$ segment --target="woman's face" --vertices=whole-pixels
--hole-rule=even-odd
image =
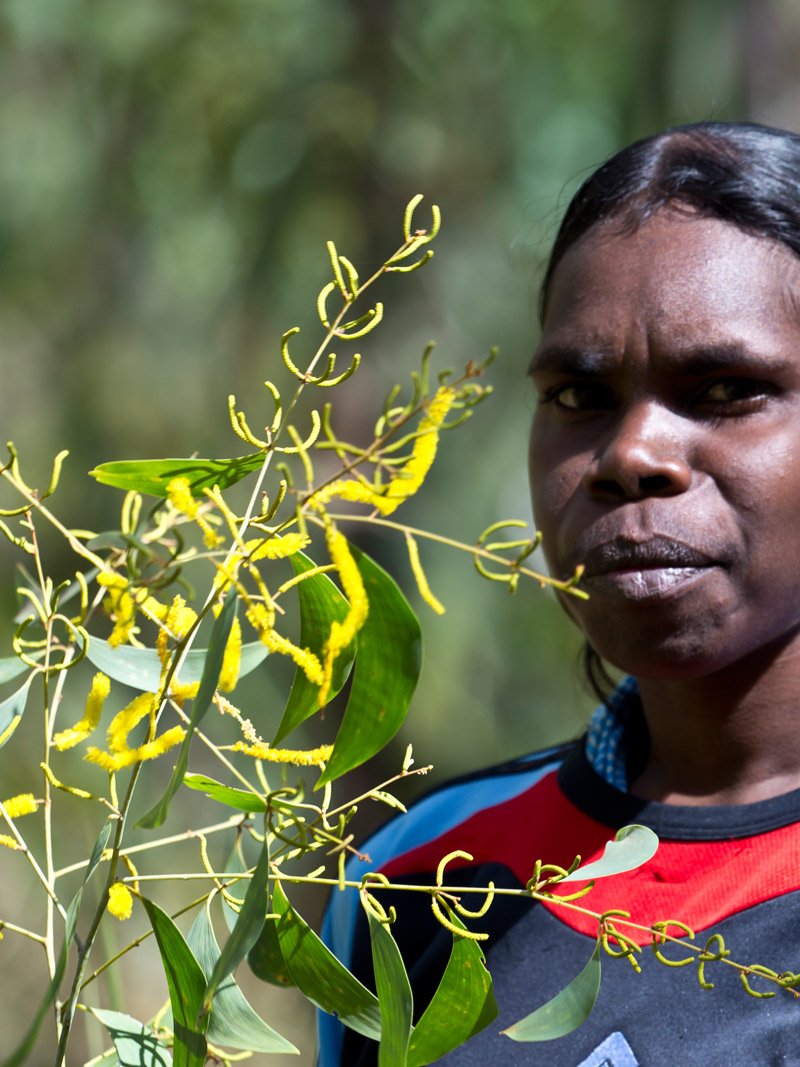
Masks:
[[[780,243],[747,235],[728,223],[662,210],[631,234],[597,227],[568,251],[556,269],[550,289],[542,338],[530,368],[538,397],[530,441],[530,475],[535,517],[552,574],[565,578],[585,563],[586,602],[563,596],[563,603],[597,651],[616,666],[645,678],[692,678],[718,671],[758,651],[800,640],[800,261]]]

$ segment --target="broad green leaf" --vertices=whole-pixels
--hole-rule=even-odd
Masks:
[[[303,994],[321,1010],[337,1015],[341,1023],[369,1038],[380,1040],[380,1016],[377,999],[333,954],[290,905],[280,885],[276,884],[273,891],[272,910],[280,915],[277,928],[281,951],[292,979]]]
[[[433,1063],[483,1029],[497,1016],[498,1010],[493,991],[491,976],[485,966],[484,955],[477,941],[454,936],[453,945],[446,969],[436,992],[413,1031],[410,1042],[407,1067],[421,1067]],[[451,914],[450,918],[458,927],[463,925],[457,915]]]
[[[266,811],[266,804],[263,798],[249,791],[225,786],[211,778],[201,774],[186,773],[182,783],[189,788],[201,792],[220,803],[238,810],[253,813],[260,813]]]
[[[92,635],[86,655],[97,668],[114,680],[143,692],[156,692],[160,684],[162,667],[160,658],[154,649],[140,648],[128,645],[112,646],[105,640]],[[201,680],[208,649],[190,649],[179,672],[178,679],[186,685]],[[268,650],[261,641],[243,644],[239,676],[243,677],[256,668],[268,655]]]
[[[16,656],[0,658],[0,685],[10,681],[22,674],[31,669],[28,665],[23,662]]]
[[[239,915],[232,931],[227,940],[208,980],[204,996],[204,1010],[209,1010],[215,992],[221,981],[239,965],[256,942],[262,929],[268,908],[269,861],[269,851],[265,840],[258,862],[249,883]]]
[[[577,1028],[587,1019],[593,1008],[599,991],[601,975],[600,945],[598,941],[586,965],[571,983],[553,998],[532,1013],[501,1032],[516,1042],[539,1042],[552,1040],[564,1036]]]
[[[0,748],[11,738],[18,725],[24,712],[28,692],[33,678],[32,673],[17,691],[0,703]]]
[[[29,1062],[29,1056],[35,1044],[39,1029],[44,1018],[57,995],[67,967],[70,945],[74,937],[84,888],[101,859],[112,829],[111,822],[107,821],[102,827],[85,870],[81,884],[67,909],[64,939],[53,974],[42,1001],[33,1016],[24,1037],[18,1046],[2,1063],[1,1067],[21,1067]]]
[[[174,477],[187,477],[194,495],[201,496],[203,489],[217,485],[222,489],[229,487],[260,468],[264,462],[263,452],[240,457],[224,459],[176,458],[156,460],[126,461],[114,461],[101,464],[89,472],[99,483],[129,491],[136,491],[160,497],[166,497],[168,484]]]
[[[248,1051],[270,1053],[298,1053],[297,1049],[264,1021],[253,1009],[231,975],[222,981],[215,993],[206,1037],[215,1044]],[[210,978],[220,957],[220,950],[214,934],[207,907],[203,907],[188,934],[188,943],[206,976]]]
[[[566,882],[606,877],[636,869],[651,859],[656,853],[659,843],[657,835],[650,828],[636,824],[620,828],[614,840],[607,842],[601,858],[576,869],[572,874],[560,881]]]
[[[358,652],[353,683],[344,716],[329,761],[315,788],[332,781],[364,762],[383,748],[396,733],[405,719],[421,668],[421,634],[418,620],[394,580],[368,556],[351,545],[351,550],[363,580],[369,603],[369,613],[358,637]]]
[[[381,1040],[378,1055],[378,1067],[407,1067],[407,1057],[412,1028],[413,1000],[410,984],[400,952],[387,924],[368,913],[369,928],[374,971],[381,1018]]]
[[[308,649],[321,658],[333,621],[343,621],[348,611],[347,601],[329,576],[323,572],[305,580],[297,586],[301,620],[300,646]],[[277,745],[294,729],[319,709],[319,688],[308,680],[304,672],[297,668],[286,707],[273,742]],[[341,689],[350,671],[355,655],[357,641],[354,642],[338,656],[334,665],[329,700],[333,699]],[[317,565],[300,551],[289,558],[296,574],[305,573]]]
[[[121,1012],[96,1008],[90,1008],[91,1013],[107,1028],[115,1049],[119,1067],[172,1067],[172,1058],[168,1050],[160,1044],[153,1031],[144,1024]]]
[[[187,769],[189,749],[194,731],[207,712],[215,693],[222,666],[225,649],[235,615],[237,602],[235,591],[232,587],[226,595],[222,610],[214,622],[199,688],[197,695],[192,704],[190,720],[170,781],[162,797],[137,823],[138,827],[155,828],[161,825],[167,816],[172,798],[179,788]]]
[[[141,898],[151,923],[160,954],[168,987],[173,1018],[174,1043],[173,1048],[174,1067],[203,1067],[206,1058],[207,1048],[205,1033],[209,1016],[202,1014],[203,996],[206,983],[205,975],[182,935],[169,916],[150,900]]]
[[[273,918],[266,918],[258,939],[248,955],[248,964],[256,977],[265,982],[282,987],[287,987],[295,985],[282,954],[277,929],[277,920]]]

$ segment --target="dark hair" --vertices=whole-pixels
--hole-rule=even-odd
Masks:
[[[568,249],[598,224],[617,219],[625,229],[634,230],[663,206],[729,222],[748,233],[779,241],[800,257],[800,136],[783,130],[750,123],[701,122],[672,128],[627,146],[600,166],[581,186],[568,206],[555,239],[541,289],[540,309],[543,317],[552,274]],[[590,692],[606,703],[614,684],[601,658],[587,642],[583,654],[583,673]]]
[[[750,123],[704,122],[672,128],[627,146],[600,166],[582,185],[568,206],[553,246],[541,290],[541,307],[543,311],[553,273],[566,251],[596,225],[615,218],[634,229],[665,205],[733,223],[746,232],[780,241],[800,257],[800,135],[774,128]]]

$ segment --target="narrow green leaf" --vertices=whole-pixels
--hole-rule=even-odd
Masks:
[[[0,747],[7,743],[15,731],[24,712],[28,692],[33,678],[32,673],[17,691],[0,703]]]
[[[106,1028],[114,1045],[119,1067],[172,1067],[172,1058],[169,1052],[158,1040],[153,1031],[144,1024],[121,1012],[90,1007],[91,1012]]]
[[[136,491],[160,497],[166,497],[168,484],[175,477],[188,477],[193,494],[200,497],[203,490],[217,485],[222,489],[229,487],[260,468],[264,461],[263,452],[240,457],[223,459],[179,458],[133,461],[114,461],[101,464],[89,472],[99,483],[128,491]]]
[[[173,1019],[174,1044],[173,1049],[174,1067],[204,1067],[207,1050],[205,1032],[209,1018],[202,1013],[203,995],[206,982],[204,974],[182,935],[169,916],[150,900],[142,898],[152,926],[161,957],[168,988]]]
[[[203,774],[186,773],[182,784],[191,789],[202,792],[207,796],[225,805],[241,811],[253,813],[260,813],[266,811],[266,804],[264,798],[248,791],[226,786]]]
[[[272,910],[280,915],[277,930],[282,954],[293,981],[304,995],[321,1010],[337,1015],[342,1024],[373,1040],[380,1040],[380,1016],[377,999],[333,954],[290,905],[280,885],[276,884],[273,891]]]
[[[330,759],[315,788],[332,781],[364,762],[383,748],[396,733],[405,719],[421,668],[421,636],[419,622],[394,580],[368,556],[351,546],[352,552],[363,580],[369,603],[369,613],[358,639],[358,653],[353,683],[344,716]]]
[[[587,1019],[593,1008],[599,991],[601,975],[600,945],[598,941],[586,965],[571,983],[553,998],[532,1013],[501,1032],[513,1040],[519,1042],[539,1042],[551,1040],[564,1036],[577,1028]]]
[[[433,1063],[483,1029],[497,1016],[498,1010],[493,991],[491,976],[486,968],[483,952],[475,940],[454,936],[453,945],[446,969],[437,990],[413,1031],[410,1042],[407,1067],[421,1067]],[[463,925],[456,914],[451,913],[450,918],[458,927]]]
[[[267,918],[257,941],[248,954],[248,964],[254,975],[263,981],[281,987],[289,987],[295,985],[282,954],[277,929],[277,920],[273,918]]]
[[[301,582],[297,587],[301,619],[300,646],[308,649],[321,658],[333,621],[343,621],[348,611],[348,602],[329,576],[323,572]],[[304,672],[297,668],[287,703],[273,743],[278,744],[294,729],[319,709],[319,688],[308,680]],[[329,701],[337,695],[346,681],[354,660],[357,642],[354,642],[338,656],[334,665]],[[289,558],[296,574],[305,573],[317,565],[301,551]]]
[[[215,993],[206,1037],[215,1044],[248,1051],[270,1053],[297,1053],[295,1046],[267,1024],[254,1010],[246,999],[232,975],[221,982]],[[205,974],[209,979],[220,957],[220,950],[214,934],[207,906],[199,913],[188,935],[188,943]]]
[[[378,1067],[407,1067],[407,1057],[412,1028],[413,1000],[410,984],[400,952],[387,924],[383,923],[372,914],[368,913],[369,928],[374,971],[381,1018],[381,1039],[378,1056]]]
[[[16,656],[0,658],[0,685],[10,681],[31,669],[28,665],[23,662]]]
[[[155,828],[161,825],[168,815],[171,800],[182,782],[188,765],[188,753],[194,731],[207,712],[215,692],[222,666],[225,649],[235,615],[237,602],[235,591],[232,587],[226,595],[223,607],[213,626],[198,693],[192,704],[190,720],[170,781],[162,797],[137,823],[138,827]]]
[[[659,839],[650,828],[637,824],[621,827],[614,840],[606,843],[603,855],[600,859],[578,868],[570,875],[564,878],[561,882],[567,882],[606,877],[636,869],[651,859],[658,849]]]
[[[83,876],[82,883],[67,909],[64,939],[52,977],[45,992],[44,998],[32,1018],[27,1031],[19,1045],[2,1063],[1,1067],[18,1067],[29,1062],[29,1056],[35,1043],[42,1022],[58,992],[67,967],[70,946],[75,934],[84,886],[100,861],[112,829],[111,823],[107,820],[101,829]]]
[[[143,692],[156,692],[160,684],[162,664],[156,650],[125,645],[114,647],[101,638],[91,636],[87,656],[97,668],[114,680]],[[190,649],[179,672],[179,681],[187,685],[201,680],[208,649]],[[268,655],[268,650],[261,641],[243,644],[239,676],[243,677],[256,668]]]
[[[204,1010],[209,1010],[215,991],[222,980],[236,968],[257,941],[264,923],[268,902],[267,894],[269,881],[269,853],[266,839],[257,864],[248,886],[238,918],[231,932],[208,980],[204,996]]]

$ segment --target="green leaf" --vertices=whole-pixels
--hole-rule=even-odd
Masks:
[[[446,969],[436,992],[413,1031],[410,1042],[407,1067],[421,1067],[433,1063],[483,1029],[497,1016],[498,1010],[493,991],[491,976],[486,968],[483,952],[475,940],[454,936],[453,945]],[[450,920],[460,927],[464,926],[456,914],[450,913]]]
[[[84,888],[88,880],[101,860],[113,826],[110,821],[106,821],[101,829],[83,876],[81,884],[67,909],[64,940],[54,970],[43,999],[33,1017],[21,1042],[11,1055],[2,1061],[2,1067],[18,1067],[29,1062],[29,1055],[35,1044],[40,1026],[52,1003],[57,995],[67,967],[70,945],[74,937]]]
[[[276,884],[273,891],[272,908],[280,916],[277,928],[281,951],[292,979],[303,994],[316,1006],[326,1012],[337,1015],[342,1024],[369,1038],[380,1040],[380,1016],[377,999],[331,952],[291,906],[280,885]]]
[[[295,985],[282,954],[277,929],[277,920],[273,918],[266,918],[258,939],[248,955],[248,964],[254,975],[261,980],[284,988]]]
[[[214,623],[198,692],[193,702],[190,719],[170,781],[162,797],[137,823],[138,827],[155,828],[161,825],[168,815],[171,800],[182,782],[188,765],[188,753],[194,731],[206,714],[215,693],[222,666],[225,649],[235,615],[237,602],[235,591],[232,587],[226,595],[222,609]]]
[[[246,956],[257,940],[262,929],[267,911],[269,875],[269,851],[265,840],[258,862],[249,883],[242,907],[234,927],[216,963],[207,984],[204,996],[204,1010],[209,1010],[216,988],[225,977],[232,972]]]
[[[325,572],[300,582],[297,588],[301,619],[300,646],[308,649],[321,658],[333,621],[342,621],[348,613],[348,602]],[[287,703],[273,743],[278,744],[294,729],[319,709],[319,688],[308,680],[304,672],[297,668]],[[334,699],[345,683],[355,657],[357,641],[355,641],[336,658],[328,700]],[[296,574],[305,573],[317,565],[301,551],[289,557]]]
[[[374,971],[381,1018],[381,1039],[378,1056],[378,1067],[407,1067],[407,1057],[412,1028],[413,1000],[410,984],[400,952],[387,924],[368,912],[368,918]]]
[[[206,1037],[215,1044],[253,1052],[276,1053],[298,1053],[297,1049],[262,1019],[254,1010],[246,999],[232,976],[228,976],[218,987],[214,996]],[[220,950],[214,934],[207,907],[199,913],[188,935],[188,942],[194,955],[207,977],[211,976],[220,957]]]
[[[0,748],[10,739],[19,723],[24,712],[28,692],[33,678],[32,673],[17,691],[0,703]]]
[[[99,637],[91,636],[87,656],[95,666],[110,678],[139,691],[154,692],[158,690],[161,680],[162,664],[156,650],[125,645],[115,647]],[[179,681],[185,684],[197,682],[201,679],[208,649],[190,649],[179,672]],[[261,641],[243,644],[239,676],[243,677],[256,668],[268,655],[268,650]]]
[[[172,1058],[168,1050],[163,1046],[150,1028],[124,1013],[96,1008],[89,1008],[93,1015],[107,1028],[115,1049],[119,1067],[172,1067]]]
[[[638,824],[633,824],[621,828],[616,834],[614,840],[606,843],[603,855],[600,859],[578,868],[559,883],[606,877],[636,869],[651,859],[658,849],[659,840],[656,834],[649,828]]]
[[[209,1016],[202,1014],[203,996],[206,983],[205,975],[182,935],[169,916],[150,900],[142,898],[152,926],[161,957],[169,992],[173,1021],[174,1042],[173,1049],[174,1067],[204,1067],[207,1050],[205,1033]]]
[[[101,464],[89,472],[99,483],[128,491],[136,491],[160,497],[166,497],[168,484],[175,477],[187,477],[194,496],[201,496],[203,489],[217,485],[222,489],[229,487],[260,468],[264,462],[264,453],[257,453],[240,457],[223,459],[180,458],[134,461],[114,461]]]
[[[598,941],[586,965],[571,983],[553,998],[532,1013],[501,1032],[513,1040],[519,1042],[539,1042],[551,1040],[564,1036],[577,1028],[587,1019],[593,1008],[599,991],[601,975],[600,945]]]
[[[28,665],[23,662],[16,656],[0,658],[0,685],[10,681],[22,674],[31,669]]]
[[[238,810],[253,813],[260,813],[266,811],[266,803],[263,798],[249,791],[225,786],[211,778],[201,774],[188,773],[184,775],[183,784],[189,788],[201,792],[220,803]]]
[[[364,762],[383,748],[396,733],[405,719],[421,668],[421,634],[418,620],[394,580],[365,554],[350,546],[363,580],[369,603],[369,615],[358,636],[358,652],[353,683],[344,716],[329,761],[315,788],[332,781]]]

